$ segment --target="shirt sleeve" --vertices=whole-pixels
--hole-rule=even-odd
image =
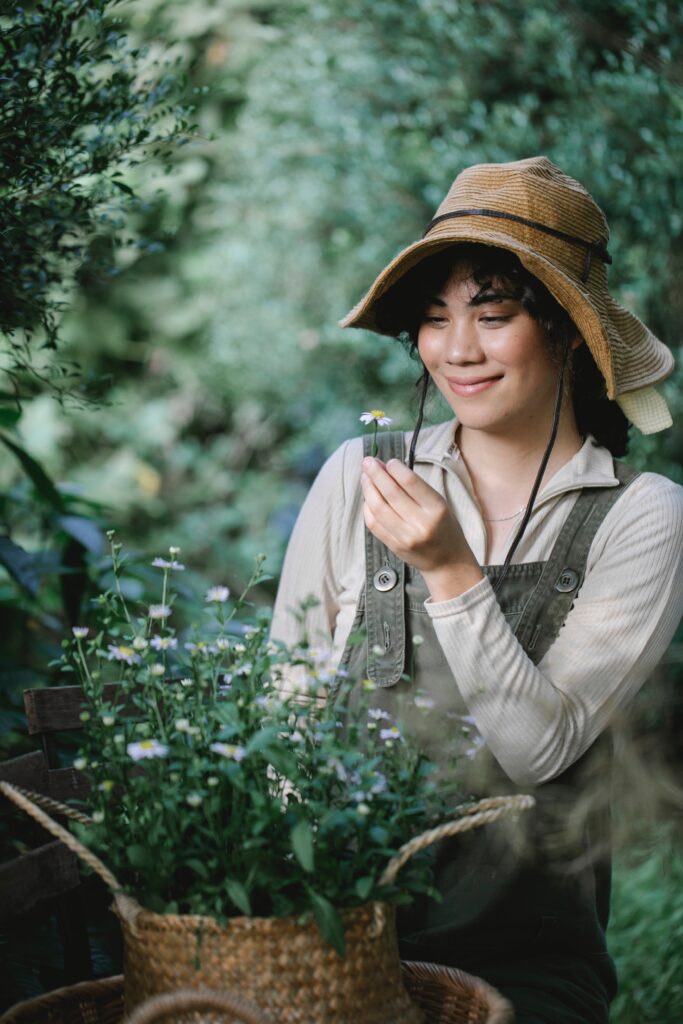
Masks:
[[[338,609],[339,550],[344,526],[346,506],[346,474],[349,448],[354,442],[345,442],[322,466],[302,506],[288,544],[274,608],[271,632],[271,637],[293,647],[305,638],[313,645],[331,646]]]
[[[487,578],[457,598],[425,604],[459,690],[481,734],[504,771],[520,786],[547,782],[570,766],[593,742],[617,712],[629,702],[663,656],[683,613],[683,489],[657,474],[642,474],[622,495],[600,525],[590,549],[584,584],[554,643],[536,667],[525,653],[502,614]]]

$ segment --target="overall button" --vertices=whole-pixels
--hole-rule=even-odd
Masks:
[[[373,584],[376,590],[382,592],[387,592],[394,588],[397,582],[398,578],[396,571],[389,566],[383,566],[373,575]]]
[[[576,589],[578,585],[580,577],[578,572],[570,568],[564,568],[560,574],[554,586],[555,590],[561,593],[568,593]]]

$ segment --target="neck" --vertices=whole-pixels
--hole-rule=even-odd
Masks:
[[[458,444],[484,515],[492,518],[513,513],[527,502],[549,439],[551,424],[550,419],[545,427],[528,432],[525,436],[515,431],[492,433],[460,425],[458,429]],[[554,446],[541,483],[541,489],[554,474],[580,450],[582,443],[571,408],[564,405]]]

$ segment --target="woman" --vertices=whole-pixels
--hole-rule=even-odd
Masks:
[[[424,367],[420,415],[413,436],[386,435],[377,459],[360,438],[346,443],[325,464],[311,490],[290,540],[274,615],[273,636],[292,643],[300,638],[296,609],[312,593],[320,602],[307,613],[308,636],[331,647],[333,662],[377,683],[376,703],[422,734],[426,750],[447,769],[453,757],[466,791],[480,793],[534,788],[539,808],[523,837],[490,829],[440,849],[436,871],[442,902],[422,901],[399,920],[402,956],[462,967],[487,979],[512,1000],[521,1024],[606,1023],[616,980],[605,942],[609,897],[609,842],[605,786],[609,763],[608,724],[641,686],[669,643],[683,610],[683,490],[659,475],[635,472],[612,458],[625,453],[628,421],[647,434],[671,425],[665,402],[653,387],[674,365],[670,351],[608,294],[606,275],[608,229],[604,216],[585,189],[543,157],[513,163],[470,167],[457,178],[423,237],[394,258],[343,324],[403,337],[416,349]],[[421,431],[422,407],[431,380],[453,410],[456,419]],[[348,643],[357,626],[367,629],[366,645]]]

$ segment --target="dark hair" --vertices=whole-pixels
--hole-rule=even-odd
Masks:
[[[550,293],[543,283],[526,269],[516,255],[508,250],[479,244],[465,243],[449,247],[427,257],[409,271],[376,302],[376,323],[381,332],[396,337],[407,346],[412,357],[417,358],[417,338],[427,305],[448,279],[457,264],[464,263],[471,267],[471,277],[480,287],[480,295],[493,287],[518,300],[530,316],[540,324],[559,369],[566,346],[579,332],[571,317]],[[585,342],[573,351],[568,365],[577,428],[582,436],[590,433],[615,456],[622,456],[627,452],[629,423],[617,403],[607,398],[604,380]],[[420,414],[420,423],[428,387],[425,369],[417,384],[422,384]]]

